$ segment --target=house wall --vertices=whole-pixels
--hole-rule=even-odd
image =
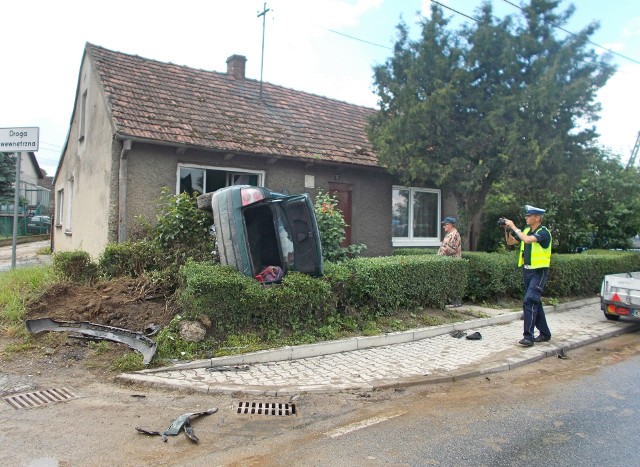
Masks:
[[[20,176],[20,181],[29,183],[33,185],[38,185],[38,176],[35,168],[33,164],[30,156],[28,152],[21,152],[20,155],[21,159]]]
[[[65,152],[54,182],[54,191],[51,195],[58,204],[58,191],[64,189],[63,210],[61,217],[55,212],[55,225],[53,235],[53,247],[56,252],[61,251],[82,250],[88,252],[93,258],[97,258],[107,244],[110,207],[112,162],[112,131],[107,114],[105,99],[92,73],[89,61],[85,58],[81,67],[74,112]],[[86,116],[82,111],[82,96],[87,90]],[[84,138],[79,139],[81,120],[85,117]]]
[[[245,169],[265,172],[264,186],[276,191],[287,191],[292,194],[306,192],[315,197],[319,191],[326,192],[333,181],[350,186],[352,193],[352,243],[364,243],[369,248],[363,253],[369,256],[389,255],[393,250],[391,240],[391,199],[392,187],[398,181],[381,169],[352,168],[345,165],[337,166],[318,164],[307,164],[297,161],[276,160],[273,164],[263,157],[237,155],[227,160],[222,153],[189,150],[184,154],[178,154],[176,148],[138,143],[134,143],[128,157],[127,196],[127,213],[126,217],[128,237],[134,236],[139,228],[139,222],[135,217],[140,216],[153,223],[157,210],[157,201],[163,187],[169,187],[173,194],[176,189],[178,164],[236,169]],[[455,200],[442,192],[442,216],[455,214]],[[313,176],[313,187],[305,187],[305,179],[309,180],[309,176]]]

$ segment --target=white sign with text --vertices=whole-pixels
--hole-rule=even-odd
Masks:
[[[39,147],[39,127],[20,127],[16,128],[0,128],[0,152],[38,151]]]

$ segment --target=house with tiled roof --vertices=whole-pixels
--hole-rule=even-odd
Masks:
[[[394,246],[437,246],[440,241],[440,213],[446,198],[438,188],[401,186],[378,162],[366,135],[367,120],[376,110],[252,79],[245,77],[246,57],[234,55],[227,59],[227,73],[196,69],[113,51],[87,43],[80,68],[75,103],[68,136],[54,180],[55,193],[54,252],[81,249],[96,257],[108,243],[127,240],[136,229],[138,215],[153,221],[156,211],[156,202],[163,187],[169,187],[176,192],[209,192],[234,184],[251,184],[282,192],[315,194],[332,190],[339,198],[341,208],[349,225],[347,242],[367,244],[369,256],[389,254]]]

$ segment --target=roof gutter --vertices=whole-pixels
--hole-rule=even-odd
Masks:
[[[119,178],[118,217],[118,242],[120,243],[127,240],[126,225],[126,208],[127,186],[126,182],[127,178],[127,170],[128,154],[132,147],[132,139],[128,139],[123,141],[122,149],[120,154],[119,173]]]

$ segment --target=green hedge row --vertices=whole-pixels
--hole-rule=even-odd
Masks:
[[[335,264],[327,262],[325,275],[318,280],[295,272],[286,275],[281,284],[266,287],[227,266],[191,262],[181,269],[178,302],[185,316],[195,320],[205,315],[211,320],[214,334],[222,335],[237,332],[270,332],[276,329],[304,330],[312,329],[332,315],[338,314],[347,315],[359,320],[367,320],[376,316],[391,315],[399,310],[430,306],[442,308],[447,302],[463,294],[466,284],[466,262],[438,256],[418,256],[397,258],[359,258]]]
[[[586,296],[599,292],[603,277],[608,274],[640,270],[640,254],[631,252],[597,250],[589,253],[552,255],[549,279],[544,296],[553,297]],[[501,296],[519,298],[523,295],[522,272],[517,266],[517,250],[505,254],[468,252],[463,253],[463,258],[469,262],[468,285],[465,295],[469,299],[479,301]]]

